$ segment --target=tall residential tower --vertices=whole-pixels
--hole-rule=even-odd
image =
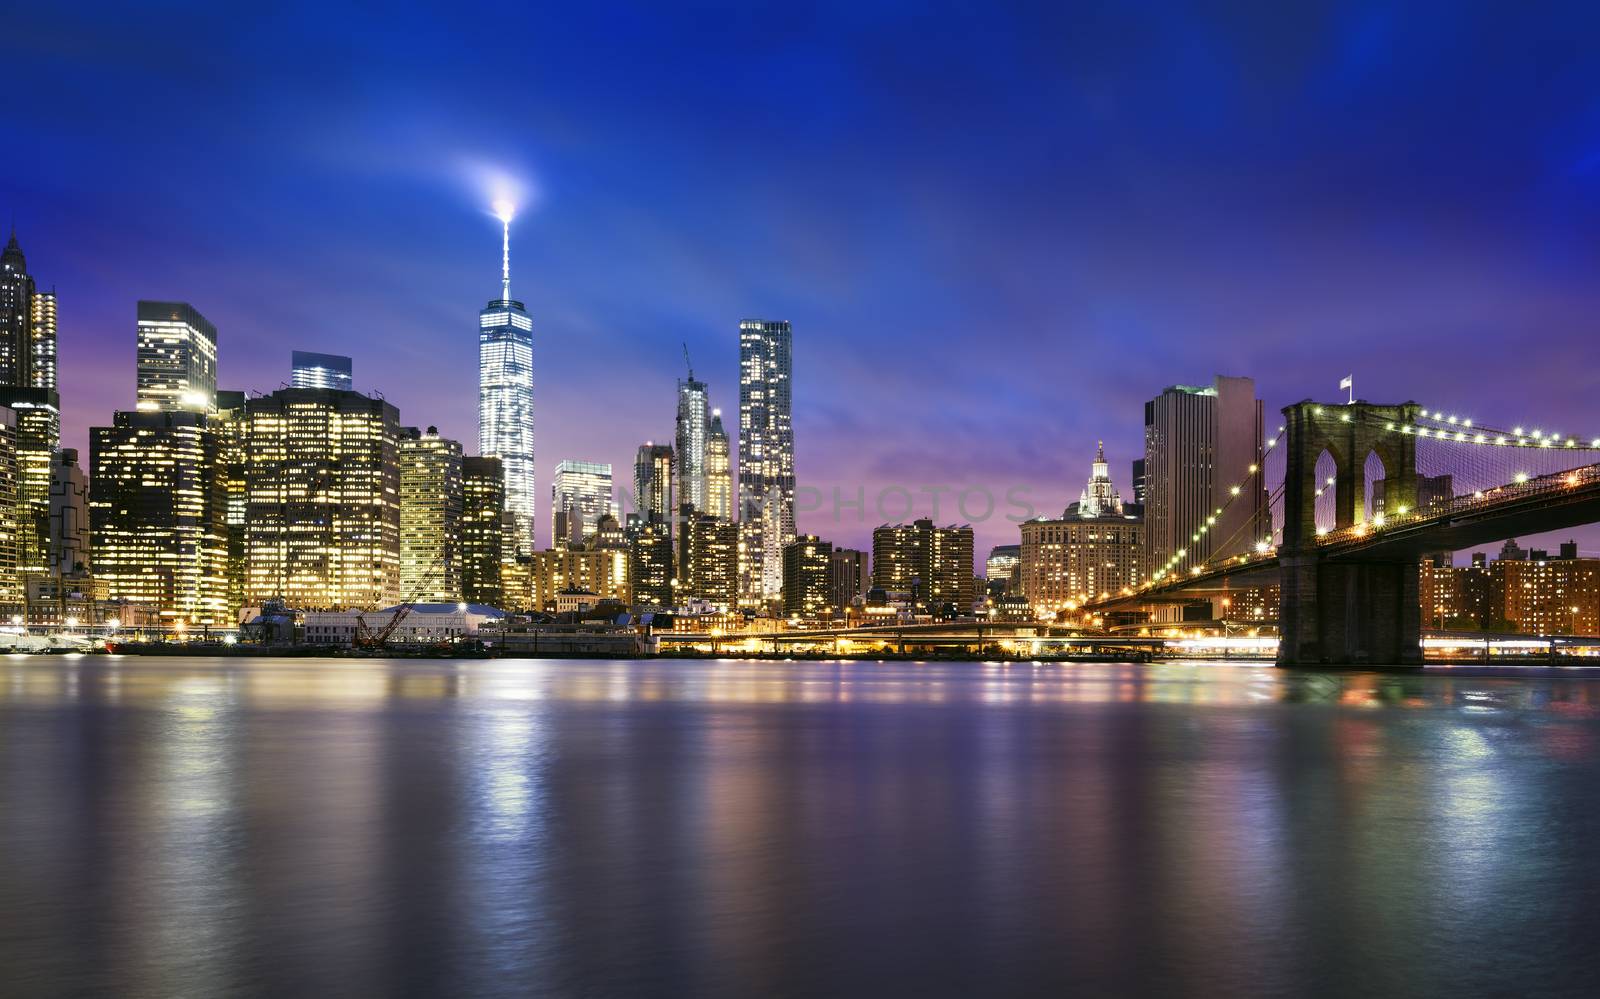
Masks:
[[[704,512],[708,509],[707,452],[710,432],[707,384],[695,378],[691,367],[687,379],[678,381],[675,448],[677,466],[678,504],[691,504],[696,511]]]
[[[795,539],[795,486],[791,383],[792,365],[792,333],[788,321],[743,320],[740,324],[740,413],[738,474],[741,533],[741,597],[756,602],[777,600],[783,587],[783,548]]]

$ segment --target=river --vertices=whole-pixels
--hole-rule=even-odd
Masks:
[[[0,996],[434,995],[679,996],[1296,995],[1595,995],[1600,978],[1600,673],[1573,670],[1494,677],[1444,669],[1417,675],[1291,673],[1256,664],[1060,665],[902,662],[225,660],[88,656],[0,658]]]

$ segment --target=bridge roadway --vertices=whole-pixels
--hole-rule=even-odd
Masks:
[[[1158,650],[1164,647],[1164,639],[1132,636],[1084,635],[1079,630],[1045,624],[981,621],[956,621],[918,624],[862,626],[761,633],[737,633],[725,634],[660,632],[655,636],[664,644],[680,645],[711,644],[737,645],[752,640],[774,648],[838,640],[918,647],[966,648],[997,642],[1029,642],[1060,647],[1107,647]]]
[[[1458,551],[1512,537],[1566,529],[1600,522],[1600,465],[1591,465],[1444,501],[1405,516],[1388,518],[1381,524],[1362,524],[1318,537],[1318,549],[1330,560],[1411,562],[1433,552]],[[1151,604],[1181,602],[1221,595],[1232,590],[1277,584],[1280,566],[1277,550],[1262,553],[1252,553],[1207,566],[1174,582],[1084,603],[1083,610],[1098,612]]]

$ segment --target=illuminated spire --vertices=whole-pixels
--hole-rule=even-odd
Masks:
[[[502,300],[509,301],[509,225],[515,215],[515,205],[506,200],[500,200],[495,202],[493,206],[496,217],[502,221],[503,227],[502,285]]]

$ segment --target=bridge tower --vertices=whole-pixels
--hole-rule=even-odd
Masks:
[[[1421,626],[1418,561],[1414,556],[1384,559],[1330,558],[1319,547],[1315,511],[1317,490],[1328,486],[1317,479],[1318,460],[1325,450],[1334,461],[1335,530],[1357,526],[1366,519],[1367,457],[1375,453],[1385,468],[1385,505],[1415,507],[1418,496],[1415,437],[1386,431],[1384,427],[1415,423],[1422,410],[1417,404],[1321,404],[1305,401],[1284,408],[1286,459],[1283,536],[1279,552],[1281,569],[1279,666],[1360,665],[1419,665]]]

